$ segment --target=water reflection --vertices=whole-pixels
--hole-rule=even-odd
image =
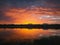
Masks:
[[[48,29],[50,30],[37,29],[0,29],[0,38],[2,38],[7,41],[12,40],[23,40],[27,39],[31,40],[34,39],[32,40],[37,39],[44,37],[55,36],[55,35],[60,36],[60,30],[52,30]]]

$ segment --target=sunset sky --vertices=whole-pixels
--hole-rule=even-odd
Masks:
[[[41,24],[45,23],[52,24],[60,24],[60,0],[0,0],[0,24]],[[44,35],[42,36],[49,34],[47,35],[51,35],[53,33],[51,32],[59,33],[60,31],[59,30],[57,31],[53,30],[55,31],[49,30],[45,30],[47,31],[40,29],[42,30],[38,29],[37,30],[35,29],[0,29],[1,31],[0,30],[0,35],[4,36],[6,33],[6,35],[10,35],[12,36],[8,36],[8,40],[11,38],[12,40],[15,36],[16,37],[15,40],[16,38],[21,39],[31,39],[35,38],[33,39],[39,38],[39,35],[42,34]],[[6,37],[7,39],[7,36],[5,36]],[[9,32],[11,33],[8,33]]]

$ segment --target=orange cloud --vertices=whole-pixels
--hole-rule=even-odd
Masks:
[[[5,15],[11,17],[13,20],[11,20],[12,23],[19,24],[19,23],[22,24],[24,23],[27,24],[27,23],[39,23],[40,24],[40,23],[44,23],[45,21],[39,20],[37,19],[38,16],[40,16],[40,15],[60,15],[60,11],[54,11],[55,9],[52,9],[52,8],[43,8],[43,7],[36,7],[31,9],[23,9],[23,8],[18,8],[17,10],[16,8],[10,9],[8,11],[5,12]],[[35,16],[35,15],[37,15]],[[36,17],[37,16],[37,17]]]

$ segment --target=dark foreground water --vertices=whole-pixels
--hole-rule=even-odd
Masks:
[[[58,30],[45,30],[39,29],[41,30],[35,29],[31,29],[33,30],[29,29],[31,30],[25,29],[0,29],[0,45],[60,45],[60,31]]]

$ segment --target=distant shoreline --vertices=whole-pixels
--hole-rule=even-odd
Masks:
[[[26,29],[24,28],[31,29],[60,29],[60,24],[0,24],[0,28],[19,28]]]

